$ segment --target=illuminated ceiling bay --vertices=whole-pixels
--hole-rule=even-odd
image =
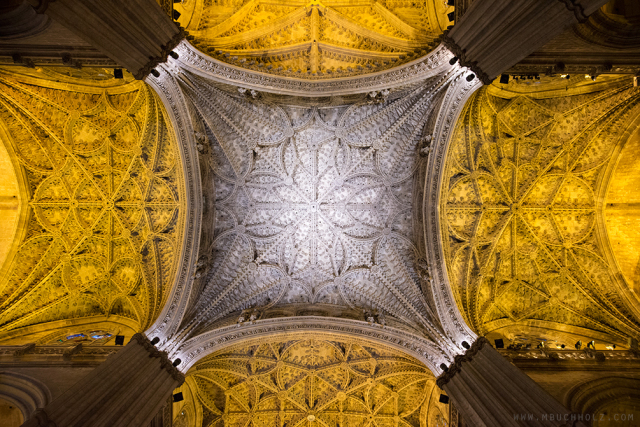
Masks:
[[[210,324],[234,311],[251,307],[267,308],[275,304],[300,303],[325,303],[366,310],[381,319],[388,315],[437,340],[435,309],[425,290],[429,286],[416,260],[423,258],[418,242],[421,234],[413,213],[416,172],[425,161],[417,153],[424,139],[423,131],[434,96],[434,81],[429,81],[421,88],[400,94],[384,103],[361,103],[338,107],[310,107],[281,105],[227,93],[205,80],[185,72],[181,77],[181,86],[195,106],[205,125],[203,130],[211,150],[210,162],[215,178],[215,222],[216,232],[211,272],[205,289],[198,303],[199,323]]]
[[[477,92],[468,102],[456,127],[449,151],[441,200],[441,223],[449,277],[458,304],[471,327],[483,334],[511,325],[543,328],[620,344],[638,331],[638,323],[625,298],[627,286],[609,255],[610,242],[604,227],[602,203],[609,178],[608,165],[617,158],[617,144],[629,137],[626,133],[638,115],[640,95],[626,79],[611,79],[595,84],[569,85],[559,78],[555,83],[494,85]]]
[[[154,93],[142,82],[121,83],[58,77],[62,82],[27,76],[1,74],[0,79],[0,118],[7,144],[18,160],[14,166],[25,178],[27,185],[21,188],[21,196],[28,204],[23,211],[23,225],[13,243],[16,252],[0,282],[0,333],[3,338],[20,335],[20,330],[28,331],[31,340],[59,326],[82,325],[83,331],[93,322],[106,332],[116,332],[120,326],[139,331],[149,326],[158,315],[171,289],[183,234],[182,169],[176,144],[161,104]]]
[[[266,341],[238,346],[219,351],[199,361],[188,373],[186,385],[182,387],[190,398],[176,419],[178,425],[200,425],[209,427],[236,426],[312,427],[319,426],[366,427],[416,427],[445,425],[448,418],[448,407],[438,402],[440,391],[435,385],[435,376],[418,361],[397,351],[354,340],[346,342],[337,337],[333,340],[308,339],[302,340]]]
[[[424,2],[392,1],[362,1],[356,2],[330,1],[289,1],[271,2],[256,0],[222,1],[214,0],[203,4],[197,0],[190,5],[178,6],[184,15],[180,20],[190,33],[189,38],[198,49],[219,60],[256,71],[285,76],[317,79],[358,75],[387,69],[425,55],[435,47],[448,22],[446,15],[450,8],[443,1],[431,0]]]

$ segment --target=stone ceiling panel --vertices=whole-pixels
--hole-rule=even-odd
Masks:
[[[449,408],[437,401],[440,393],[432,373],[417,360],[393,350],[354,340],[348,341],[336,336],[335,340],[321,339],[266,341],[236,346],[219,351],[199,361],[188,373],[186,384],[180,389],[187,398],[176,417],[174,425],[218,427],[227,426],[354,426],[422,427],[447,425]]]
[[[27,187],[22,189],[27,204],[19,237],[14,242],[16,253],[0,282],[0,333],[37,324],[43,331],[49,322],[73,319],[83,331],[88,328],[86,317],[103,322],[109,315],[116,322],[136,331],[144,330],[156,319],[171,289],[184,231],[184,212],[182,166],[173,133],[162,106],[154,93],[141,82],[119,84],[68,78],[65,83],[25,76],[13,78],[1,75],[0,117],[11,148],[16,154],[20,171],[26,177]],[[27,330],[33,332],[38,328],[33,326]]]
[[[637,334],[638,324],[631,307],[636,303],[626,299],[628,285],[620,277],[612,257],[608,255],[611,243],[604,229],[602,200],[609,181],[608,164],[616,160],[616,146],[637,113],[638,95],[628,80],[611,79],[592,85],[568,83],[558,78],[556,82],[497,85],[479,91],[469,100],[456,127],[449,152],[442,191],[441,222],[449,278],[458,304],[469,325],[480,334],[512,325],[543,327],[552,330],[572,331],[579,336],[607,336],[610,342],[625,343],[627,336]]]
[[[436,317],[422,290],[429,285],[422,282],[415,261],[422,257],[415,244],[413,188],[416,170],[424,160],[417,154],[423,143],[423,129],[430,110],[433,91],[428,89],[414,90],[381,103],[366,102],[345,107],[304,107],[273,104],[241,95],[233,95],[198,77],[184,73],[182,86],[206,124],[216,191],[215,212],[216,235],[212,268],[208,285],[199,301],[199,317],[209,323],[232,312],[256,306],[264,308],[280,303],[329,303],[365,310],[383,322],[384,315],[391,315],[434,336]]]
[[[441,1],[429,0],[425,2],[383,1],[344,2],[331,0],[324,2],[317,1],[269,2],[258,0],[216,1],[207,2],[196,1],[175,6],[182,15],[179,21],[190,32],[189,39],[198,49],[221,61],[255,71],[291,77],[314,79],[354,76],[384,70],[426,55],[438,44],[438,38],[449,23],[445,14],[453,9]]]

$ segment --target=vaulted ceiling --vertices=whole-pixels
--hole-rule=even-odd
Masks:
[[[444,426],[448,417],[448,406],[438,402],[440,392],[435,383],[435,377],[421,362],[393,350],[357,340],[336,339],[266,340],[227,348],[202,359],[191,369],[185,384],[180,388],[186,400],[177,407],[175,426],[203,425],[208,427],[237,426],[296,426],[301,427],[330,426],[354,427],[358,426],[409,427]]]
[[[157,317],[172,287],[176,261],[182,245],[184,204],[181,194],[182,169],[173,130],[155,93],[142,82],[115,80],[103,71],[85,72],[81,79],[59,70],[41,70],[19,74],[6,70],[0,71],[0,140],[12,162],[19,189],[16,207],[18,225],[12,242],[6,245],[7,257],[0,276],[0,339],[43,343],[81,334],[89,341],[107,339],[118,333],[131,333],[146,329]],[[10,220],[3,216],[2,226]],[[13,180],[8,172],[7,183]]]
[[[182,14],[180,22],[189,32],[189,39],[197,48],[218,60],[255,71],[285,76],[312,79],[332,78],[357,75],[384,70],[423,56],[439,44],[439,37],[448,24],[446,13],[454,9],[441,1],[415,2],[400,0],[346,2],[331,0],[322,2],[318,0],[276,2],[256,0],[243,0],[215,1],[197,1],[175,6]]]
[[[193,312],[204,326],[240,309],[291,303],[326,303],[367,310],[373,315],[389,315],[414,328],[432,333],[437,317],[415,261],[424,257],[413,199],[417,170],[424,161],[418,154],[433,95],[429,85],[397,95],[386,103],[363,103],[334,107],[314,107],[278,104],[226,92],[206,80],[185,72],[181,76],[181,84],[200,118],[215,189],[215,217],[208,216],[203,221],[215,221],[215,237],[212,243],[211,266],[204,290]]]
[[[513,82],[507,85],[494,84],[479,91],[469,100],[459,119],[450,147],[442,192],[441,225],[449,277],[458,305],[470,326],[480,334],[499,331],[511,339],[531,342],[543,339],[569,344],[582,337],[622,345],[638,331],[637,252],[634,237],[638,234],[637,174],[632,167],[638,162],[637,137],[640,95],[629,78],[600,78],[597,84],[574,78],[569,81],[561,78]]]

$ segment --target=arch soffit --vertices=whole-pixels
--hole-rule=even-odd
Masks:
[[[258,320],[252,324],[224,327],[200,335],[187,341],[176,349],[170,352],[170,359],[179,358],[184,362],[178,368],[185,373],[200,360],[213,353],[227,347],[247,342],[261,342],[286,337],[292,339],[307,339],[311,336],[325,339],[333,337],[337,339],[341,337],[352,340],[359,340],[385,346],[412,356],[421,362],[437,377],[443,372],[439,366],[441,363],[451,364],[452,358],[437,347],[435,343],[407,332],[393,328],[374,325],[360,321],[314,316],[293,317]]]
[[[181,67],[207,79],[241,88],[286,95],[305,97],[324,97],[366,93],[399,87],[419,82],[442,73],[450,69],[449,61],[454,55],[441,44],[427,55],[391,70],[378,72],[357,77],[331,79],[316,81],[287,77],[281,77],[244,69],[233,65],[224,63],[208,56],[197,50],[188,41],[184,40],[173,50],[179,55],[178,59],[169,58],[167,64],[176,73]],[[146,81],[151,82],[154,77],[148,77]]]
[[[455,301],[451,287],[443,249],[439,213],[441,186],[444,178],[445,164],[455,125],[467,101],[483,84],[477,79],[468,82],[465,77],[471,73],[467,71],[459,75],[448,88],[435,115],[436,119],[432,124],[433,142],[425,176],[423,206],[422,210],[424,229],[425,246],[427,250],[428,262],[432,269],[433,285],[433,291],[439,316],[443,326],[451,339],[458,344],[464,341],[474,341],[477,336],[465,322]]]
[[[34,413],[36,409],[43,408],[52,400],[51,394],[46,385],[34,378],[20,373],[5,371],[0,371],[0,397],[15,404],[23,414],[25,421]]]
[[[195,266],[198,254],[203,205],[202,198],[202,187],[194,134],[190,131],[191,127],[191,120],[185,99],[177,83],[170,73],[164,72],[159,78],[149,75],[145,80],[158,95],[165,108],[181,154],[180,158],[184,173],[184,195],[188,208],[185,223],[185,236],[181,250],[180,262],[177,267],[176,277],[170,294],[164,307],[157,320],[146,332],[148,336],[159,336],[162,342],[175,333],[186,310],[195,276]]]

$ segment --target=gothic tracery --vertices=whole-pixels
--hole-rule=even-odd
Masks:
[[[174,137],[156,96],[144,85],[135,83],[113,88],[77,87],[73,93],[62,84],[14,80],[3,76],[0,100],[1,115],[13,148],[28,185],[22,192],[27,203],[22,214],[26,222],[23,237],[16,244],[16,255],[0,282],[2,293],[2,329],[6,331],[38,323],[69,319],[115,315],[121,326],[111,332],[148,327],[162,308],[171,287],[182,234],[183,214],[180,185],[183,178]]]
[[[425,425],[438,425],[448,418],[446,406],[437,402],[438,393],[433,375],[418,361],[389,349],[353,340],[349,341],[309,339],[305,340],[264,341],[231,347],[208,356],[197,363],[182,389],[189,398],[184,407],[182,419],[192,424],[202,418],[202,425],[211,426],[313,426],[318,425],[419,427]]]
[[[195,2],[179,7],[184,17],[180,20],[190,33],[189,38],[199,50],[219,60],[236,66],[263,73],[310,79],[323,79],[359,75],[388,69],[423,56],[437,46],[439,37],[446,26],[445,15],[448,8],[444,3],[430,0],[425,2],[383,1],[348,3],[333,1],[268,2],[254,0],[250,1],[212,1],[202,8]]]
[[[216,191],[216,236],[211,278],[199,302],[201,317],[209,322],[235,311],[254,306],[266,308],[278,303],[329,303],[362,309],[374,316],[391,315],[425,331],[434,338],[438,337],[434,308],[422,292],[430,286],[416,268],[415,260],[421,258],[414,222],[412,192],[415,185],[415,172],[422,162],[418,152],[424,145],[423,130],[434,93],[434,89],[415,89],[382,103],[365,103],[336,107],[282,106],[227,93],[198,77],[184,73],[182,88],[192,100],[206,126]]]
[[[451,283],[458,303],[471,325],[484,333],[514,324],[545,327],[550,330],[577,327],[570,330],[579,337],[594,331],[606,334],[609,340],[620,342],[638,326],[622,295],[615,268],[607,258],[608,237],[603,232],[603,196],[607,188],[606,168],[629,122],[637,113],[637,92],[623,80],[601,85],[599,90],[556,98],[534,93],[528,95],[498,91],[493,87],[479,91],[467,104],[452,140],[442,200],[443,206],[442,229],[447,238],[445,250]]]

